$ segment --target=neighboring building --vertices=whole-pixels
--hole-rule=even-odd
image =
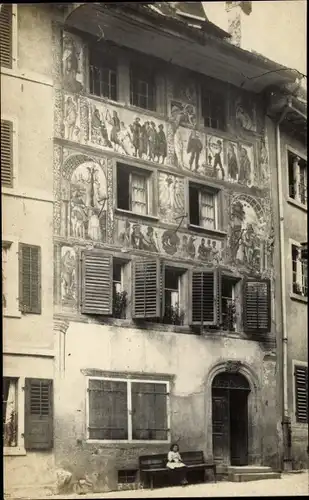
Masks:
[[[52,169],[53,147],[53,87],[50,70],[52,63],[50,9],[42,5],[2,4],[0,13],[1,91],[1,180],[2,202],[2,279],[3,331],[3,404],[5,489],[11,489],[15,486],[25,488],[31,484],[46,484],[52,481],[51,472],[54,468],[54,456],[52,452],[52,389],[54,374],[53,289],[53,173]]]
[[[46,468],[60,467],[69,470],[75,479],[89,473],[97,475],[97,489],[116,489],[122,482],[137,482],[138,456],[167,451],[171,442],[176,440],[183,450],[203,450],[207,459],[217,461],[219,473],[226,474],[230,465],[267,465],[280,470],[282,448],[280,375],[277,369],[276,337],[281,339],[278,286],[274,276],[280,271],[274,256],[274,239],[278,239],[276,199],[272,200],[271,189],[277,173],[268,159],[274,152],[274,125],[266,115],[265,89],[295,81],[293,72],[275,72],[279,65],[229,44],[229,35],[208,21],[195,1],[194,6],[177,8],[177,4],[58,4],[18,6],[17,17],[20,21],[19,50],[35,67],[35,72],[52,75],[54,91],[46,85],[48,95],[40,97],[36,89],[21,108],[22,94],[14,93],[11,100],[18,98],[20,113],[33,102],[42,112],[34,116],[32,108],[26,132],[31,135],[31,122],[46,137],[32,142],[21,159],[35,170],[28,169],[24,189],[30,190],[29,182],[41,182],[54,201],[53,214],[35,211],[34,223],[17,221],[24,231],[38,227],[42,250],[42,296],[50,322],[53,302],[54,338],[49,323],[34,326],[30,333],[36,339],[36,328],[55,350],[53,444],[53,461]],[[14,377],[26,376],[28,369],[18,362]],[[52,369],[43,377],[52,380],[53,357],[45,363]],[[39,454],[35,471],[45,467]],[[51,272],[54,276],[54,289],[50,290]],[[33,244],[29,234],[24,242]],[[39,158],[43,148],[47,158]],[[27,451],[25,463],[32,457]],[[27,83],[19,86],[23,93]]]
[[[285,95],[281,92],[273,92],[269,109],[277,126],[277,160],[279,168],[278,191],[281,195],[279,199],[279,213],[281,236],[280,244],[281,250],[281,273],[283,325],[282,334],[283,347],[281,361],[283,398],[283,419],[286,424],[286,439],[284,460],[287,468],[308,468],[308,324],[307,320],[308,306],[307,231],[307,97],[305,92],[300,89],[295,89],[294,97]]]

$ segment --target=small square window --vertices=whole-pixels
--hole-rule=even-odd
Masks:
[[[217,206],[217,193],[214,192],[201,187],[190,184],[189,187],[189,200],[190,220],[190,224],[196,226],[202,227],[206,229],[216,230],[218,225]]]
[[[121,209],[131,211],[140,215],[146,215],[151,214],[151,205],[152,207],[151,199],[152,193],[150,181],[151,175],[148,171],[137,169],[133,169],[129,166],[125,165],[117,165],[117,207]]]

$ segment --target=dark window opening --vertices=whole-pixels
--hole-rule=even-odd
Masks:
[[[117,101],[117,64],[111,57],[98,50],[91,50],[89,57],[90,81],[90,93],[101,97],[105,97],[112,100]]]
[[[204,90],[202,96],[202,114],[204,121],[204,126],[209,127],[214,129],[225,130],[225,104],[224,97],[220,94],[208,90]]]
[[[127,297],[127,293],[123,286],[123,276],[124,268],[125,264],[117,259],[113,259],[113,303],[112,316],[115,318],[125,318],[126,316]]]
[[[137,470],[135,469],[127,469],[125,470],[118,470],[118,483],[125,484],[131,484],[135,482],[137,477]]]
[[[179,270],[171,268],[165,268],[164,295],[164,309],[163,322],[166,324],[175,324],[179,325],[183,324],[183,319],[184,313],[181,308],[180,291],[180,285],[181,273]]]
[[[289,193],[289,197],[303,204],[307,204],[307,162],[303,159],[288,150],[288,171]]]
[[[235,291],[235,280],[225,276],[222,276],[221,287],[221,298],[222,326],[224,330],[235,331],[236,323],[236,310],[234,293]]]
[[[189,200],[190,220],[190,224],[198,226],[200,225],[199,204],[199,192],[198,188],[191,186],[189,186]]]
[[[190,224],[197,226],[203,227],[206,229],[216,229],[216,217],[217,219],[216,212],[217,209],[216,204],[216,195],[212,192],[196,187],[192,185],[189,185],[189,216]]]
[[[4,447],[16,447],[17,445],[18,428],[17,409],[17,378],[3,377],[2,382],[2,393],[3,401],[2,405],[3,413],[3,443]]]
[[[129,210],[137,214],[146,215],[148,212],[148,184],[149,174],[135,170],[130,169],[130,167],[123,165],[118,165],[117,172],[117,207],[124,210]]]
[[[301,248],[295,245],[292,245],[292,267],[293,289],[293,293],[307,297],[308,295],[308,280],[307,259],[301,259]]]
[[[151,110],[155,111],[155,104],[156,90],[155,77],[153,73],[145,67],[141,68],[136,66],[131,66],[130,84],[131,88],[130,95],[130,102],[132,105]]]

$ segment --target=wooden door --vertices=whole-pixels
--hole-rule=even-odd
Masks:
[[[247,406],[248,391],[239,389],[235,390],[230,390],[230,439],[231,461],[231,465],[243,466],[248,464],[248,404]]]
[[[229,397],[228,390],[220,389],[213,389],[212,394],[212,427],[213,449],[214,460],[228,464],[230,459],[229,428]]]

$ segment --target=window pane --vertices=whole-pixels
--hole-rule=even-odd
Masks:
[[[110,99],[117,100],[117,95],[115,91],[117,86],[117,68],[115,62],[112,58],[102,52],[98,51],[90,51],[90,92],[96,95],[106,97]]]
[[[166,384],[146,383],[132,383],[132,438],[138,440],[166,440],[168,435],[167,422],[167,399]]]
[[[201,192],[201,226],[208,228],[214,229],[215,227],[215,214],[214,197],[212,194],[204,193],[206,192]]]
[[[17,432],[18,430],[17,425],[18,421],[17,404],[17,379],[13,378],[5,377],[3,379],[3,439],[5,447],[13,447],[17,446]]]
[[[189,200],[190,220],[190,224],[197,225],[199,225],[200,221],[199,220],[199,193],[197,188],[190,186],[189,191]]]
[[[129,193],[129,171],[125,167],[119,166],[118,165],[117,174],[117,204],[118,208],[125,210],[130,210]]]
[[[89,439],[128,439],[127,401],[127,386],[126,382],[122,382],[103,380],[95,380],[89,380]]]
[[[132,197],[132,211],[139,214],[147,214],[147,181],[145,177],[131,173]]]

